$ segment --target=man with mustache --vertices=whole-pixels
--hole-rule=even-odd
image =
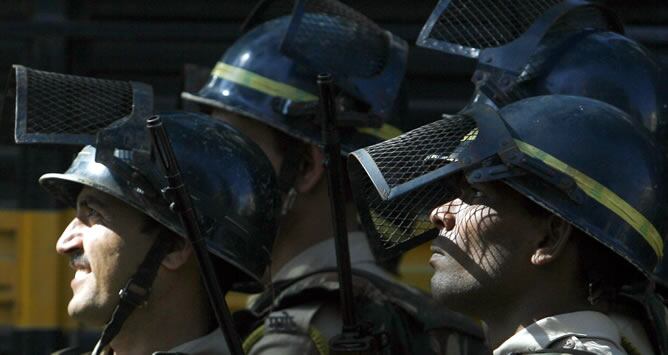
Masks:
[[[664,157],[660,149],[638,121],[609,105],[592,99],[553,95],[520,100],[499,110],[479,103],[458,114],[407,133],[395,139],[355,152],[349,165],[353,173],[373,172],[356,184],[360,196],[369,207],[376,232],[381,238],[405,228],[406,222],[430,219],[439,232],[433,243],[430,264],[435,270],[431,281],[433,297],[444,306],[481,319],[487,326],[487,339],[495,354],[524,354],[544,352],[606,354],[641,354],[666,353],[665,310],[654,290],[652,271],[662,256],[665,227],[666,187],[663,179]],[[358,188],[369,184],[391,197],[382,198]],[[377,215],[391,216],[381,221]],[[407,240],[415,236],[413,228]]]
[[[75,208],[76,215],[57,241],[56,252],[68,258],[75,272],[71,284],[73,294],[67,309],[70,316],[87,325],[105,327],[92,354],[224,354],[230,352],[213,310],[194,248],[186,238],[186,231],[175,211],[184,206],[167,200],[171,190],[163,190],[167,185],[157,154],[151,145],[144,117],[131,115],[98,132],[96,145],[83,148],[66,172],[45,174],[39,182],[55,197]],[[267,265],[277,227],[279,196],[271,163],[257,145],[228,125],[201,114],[167,113],[159,115],[163,125],[172,138],[172,144],[184,183],[199,217],[200,230],[223,294],[233,289],[256,292],[262,289],[261,277]],[[91,82],[96,83],[95,79],[59,75],[59,81]],[[94,113],[101,108],[92,97],[92,105],[77,109]],[[78,349],[64,349],[60,354],[80,353]],[[31,111],[31,115],[40,116],[40,106]],[[95,95],[105,95],[104,88],[98,88]],[[116,87],[126,88],[131,86],[120,83]],[[115,108],[103,107],[110,113]]]

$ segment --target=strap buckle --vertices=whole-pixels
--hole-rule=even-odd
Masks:
[[[152,289],[143,287],[137,283],[131,278],[126,284],[119,292],[119,296],[121,301],[129,304],[135,307],[142,307],[146,305],[148,297],[150,294]]]

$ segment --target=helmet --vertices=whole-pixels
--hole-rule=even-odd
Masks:
[[[396,100],[405,71],[407,46],[405,42],[389,33],[360,20],[322,12],[305,14],[300,29],[315,28],[322,36],[299,36],[293,36],[297,20],[290,16],[281,17],[262,24],[243,35],[225,52],[212,71],[208,83],[196,94],[184,92],[181,98],[208,106],[231,111],[262,122],[294,137],[312,144],[319,144],[321,132],[317,120],[318,89],[316,83],[317,75],[324,70],[332,73],[336,84],[342,92],[337,98],[339,121],[347,125],[342,131],[342,150],[346,152],[400,134],[397,128],[388,123],[391,119],[398,120]],[[370,62],[378,64],[369,70],[359,68]],[[336,62],[326,62],[326,58],[337,58]]]
[[[573,95],[593,98],[615,106],[638,120],[653,133],[665,150],[668,143],[668,132],[666,120],[668,113],[668,76],[656,57],[643,46],[623,35],[623,26],[613,13],[598,4],[581,1],[562,2],[561,8],[572,4],[572,8],[557,16],[553,16],[557,7],[554,2],[527,1],[520,4],[504,4],[500,12],[486,12],[491,3],[479,1],[472,12],[462,13],[456,0],[449,6],[438,5],[425,25],[417,44],[454,54],[467,55],[461,52],[452,52],[461,46],[452,46],[452,42],[457,45],[481,47],[478,66],[473,78],[477,89],[471,102],[483,102],[501,107],[526,97],[554,94]],[[503,38],[510,32],[520,38],[506,45],[501,41],[472,41],[468,33],[478,35],[482,33]],[[664,261],[657,273],[657,280],[668,291],[668,261]],[[485,16],[498,13],[499,18],[493,18],[486,22],[488,28],[477,29],[479,21],[472,21],[462,17],[470,16],[475,17]],[[525,15],[533,13],[535,18],[524,18],[517,16],[511,23],[500,19],[505,12]],[[499,48],[487,49],[488,56],[482,56],[487,43],[504,44]],[[520,56],[516,45],[524,38]],[[521,21],[532,26],[521,27],[514,24]],[[444,24],[461,24],[458,26],[444,26]],[[534,43],[530,38],[537,38]]]
[[[552,94],[558,94],[590,97],[613,105],[640,121],[650,130],[665,138],[668,113],[668,77],[656,57],[643,46],[619,33],[594,29],[575,31],[556,31],[547,34],[540,44],[522,73],[507,92],[505,101],[493,91],[488,92],[496,103],[502,106],[520,98]],[[485,70],[482,66],[473,78],[480,89],[484,84]]]
[[[167,132],[172,132],[172,144],[185,183],[200,217],[208,250],[216,257],[238,270],[236,279],[237,287],[260,289],[260,280],[268,264],[275,232],[278,203],[276,183],[272,167],[260,148],[229,125],[201,114],[187,113],[160,114]],[[158,165],[149,152],[114,149],[114,159],[100,163],[95,160],[103,154],[93,146],[85,146],[64,174],[52,173],[43,175],[39,181],[51,194],[74,207],[79,192],[84,185],[115,197],[140,211],[175,233],[185,237],[185,232],[177,215],[171,211],[166,200],[162,196],[161,189],[167,185]],[[120,137],[138,136],[136,141],[150,140],[147,132],[129,124],[121,125],[115,133]],[[224,276],[229,280],[231,273]]]
[[[529,98],[510,104],[499,110],[484,104],[475,104],[458,114],[427,125],[390,140],[352,153],[348,163],[351,179],[364,225],[389,248],[405,249],[418,240],[434,237],[433,227],[429,225],[429,214],[433,209],[458,197],[460,192],[457,182],[463,176],[470,183],[500,180],[549,211],[559,216],[619,255],[648,277],[662,256],[666,222],[665,213],[664,155],[641,124],[613,106],[593,99],[572,96],[550,95]]]
[[[497,11],[489,11],[498,5],[484,0],[458,1],[441,0],[419,34],[418,45],[454,54],[478,58],[478,67],[472,79],[476,86],[474,101],[483,100],[501,107],[526,97],[554,94],[582,96],[593,98],[613,105],[641,121],[648,129],[665,138],[664,117],[668,112],[668,86],[665,72],[656,57],[641,45],[623,35],[624,29],[616,14],[600,4],[581,0],[557,1],[531,1],[502,4]],[[507,20],[508,14],[516,14]]]

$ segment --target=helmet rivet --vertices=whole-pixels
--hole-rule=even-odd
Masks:
[[[476,71],[474,74],[473,80],[476,82],[483,81],[485,78],[485,73],[484,73],[481,71]]]

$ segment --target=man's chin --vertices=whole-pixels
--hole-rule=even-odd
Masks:
[[[67,311],[70,317],[84,324],[91,326],[101,326],[105,324],[109,318],[108,313],[101,308],[87,302],[83,302],[74,297],[69,302]]]
[[[433,299],[444,306],[452,310],[460,312],[466,312],[475,301],[473,296],[476,292],[472,292],[476,285],[469,284],[464,280],[450,277],[437,273],[432,276],[431,283],[431,291]]]

